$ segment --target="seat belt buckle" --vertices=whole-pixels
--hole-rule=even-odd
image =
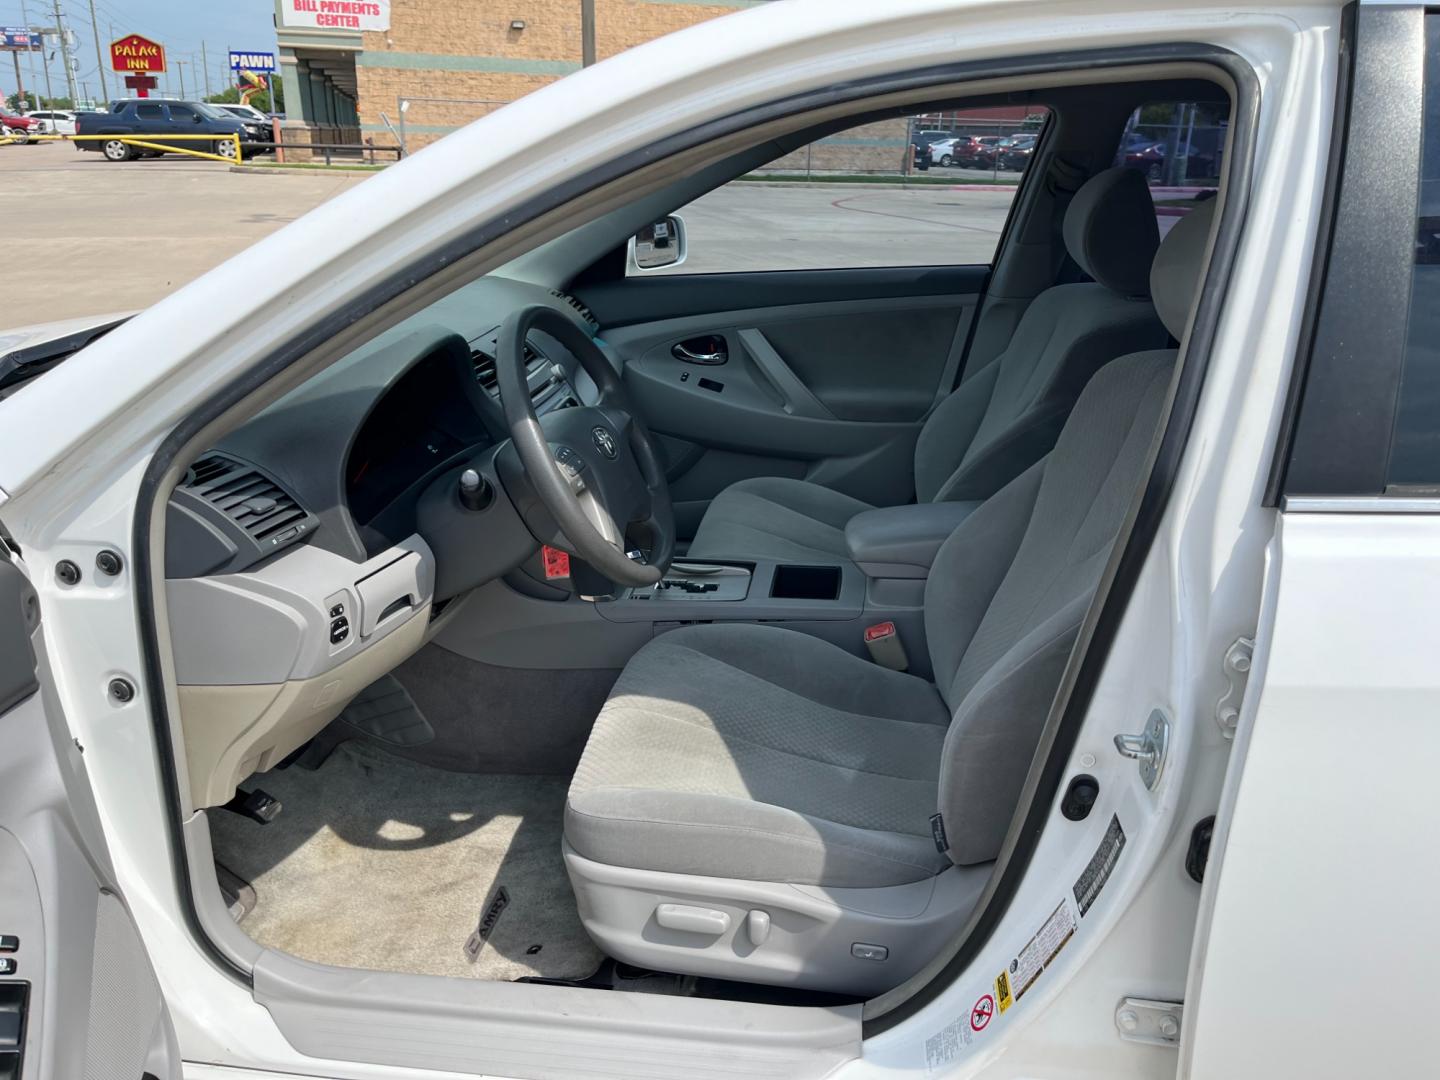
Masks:
[[[885,621],[866,628],[864,632],[864,641],[873,661],[881,666],[897,671],[906,671],[908,667],[908,658],[893,621]]]

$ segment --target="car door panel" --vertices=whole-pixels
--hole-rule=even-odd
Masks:
[[[604,290],[592,310],[604,328],[603,339],[623,360],[627,388],[650,426],[663,439],[681,536],[692,534],[710,500],[732,482],[756,476],[801,477],[882,506],[906,502],[913,495],[913,453],[920,426],[937,400],[952,387],[988,267],[754,273],[632,279]],[[693,363],[677,354],[677,347],[712,340],[723,343],[723,362]],[[638,320],[632,295],[618,301],[613,294],[625,288],[653,299],[641,305],[651,318]],[[580,296],[589,305],[595,292]]]
[[[80,747],[69,735],[50,685],[44,656],[37,654],[39,614],[33,589],[0,544],[0,747],[0,933],[18,938],[16,949],[0,953],[0,997],[0,1075],[30,1079],[72,1077],[136,1080],[180,1077],[179,1054],[161,990],[131,916],[116,887]]]

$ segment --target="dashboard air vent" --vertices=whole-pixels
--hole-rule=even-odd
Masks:
[[[552,289],[550,294],[565,303],[575,310],[588,324],[595,328],[599,325],[592,313],[584,304],[574,297],[558,290]]]
[[[258,543],[274,545],[291,538],[282,534],[306,524],[310,515],[293,497],[276,483],[253,467],[220,455],[208,455],[192,465],[185,486],[190,492],[216,508]]]
[[[493,397],[498,397],[498,383],[495,358],[484,350],[476,348],[471,350],[471,362],[476,380],[483,389]],[[549,364],[549,360],[527,342],[524,347],[524,354],[527,376],[532,376],[539,370]],[[544,387],[538,388],[532,393],[532,397],[541,397],[541,390],[551,385],[547,383]]]

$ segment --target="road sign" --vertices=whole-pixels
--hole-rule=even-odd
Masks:
[[[113,71],[124,73],[163,73],[166,69],[164,47],[160,44],[136,34],[130,34],[111,43],[109,48]]]
[[[25,27],[5,26],[0,28],[0,48],[8,50],[30,50],[42,48],[40,33]]]
[[[250,52],[230,50],[229,55],[229,66],[232,71],[240,71],[245,70],[266,73],[276,71],[276,58],[274,53],[266,52]]]

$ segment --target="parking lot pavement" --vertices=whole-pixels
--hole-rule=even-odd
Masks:
[[[367,173],[309,171],[241,175],[218,163],[175,156],[116,164],[62,142],[0,147],[0,188],[5,194],[6,303],[4,327],[146,307],[312,208],[367,178]],[[956,187],[887,188],[838,184],[731,183],[682,209],[688,227],[689,257],[679,272],[949,264],[989,261],[1013,198],[1013,188],[965,188],[966,176],[956,173]]]
[[[298,170],[286,174],[239,175],[218,163],[175,156],[124,163],[107,163],[99,153],[79,152],[72,144],[56,143],[0,146],[0,191],[4,191],[3,247],[6,257],[4,326],[12,326],[146,307],[322,202],[367,178],[365,173]]]

